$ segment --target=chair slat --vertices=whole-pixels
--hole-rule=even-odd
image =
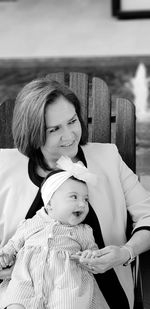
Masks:
[[[61,83],[64,83],[65,81],[65,76],[64,72],[59,72],[57,73],[52,73],[48,74],[48,78],[49,77],[52,79]]]
[[[84,122],[87,128],[88,126],[88,75],[83,73],[73,72],[71,72],[70,75],[69,86],[75,93],[81,102],[81,111]]]
[[[116,145],[117,145],[121,155],[123,159],[134,172],[136,169],[136,155],[135,148],[136,150],[135,137],[135,107],[133,103],[126,99],[118,98],[120,99],[116,99]]]
[[[104,142],[106,143],[111,141],[111,115],[110,96],[109,91],[107,86],[105,82],[102,80],[96,77],[95,76],[92,80],[92,99],[93,103],[92,120],[92,140],[95,142]]]
[[[4,102],[0,105],[0,148],[13,148],[14,146],[14,144],[12,134],[12,130],[11,125],[12,127],[12,118],[14,106],[14,103],[9,100],[8,100]]]

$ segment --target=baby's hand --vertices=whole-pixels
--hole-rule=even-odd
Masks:
[[[70,259],[75,260],[78,262],[79,262],[80,258],[80,257],[82,253],[83,252],[79,251],[75,253],[70,255]]]
[[[9,255],[9,254],[3,252],[3,250],[0,250],[0,270],[1,270],[9,266],[12,266],[14,263],[14,257],[10,256]]]
[[[91,250],[83,250],[85,251],[81,252],[80,258],[80,262],[81,262],[85,259],[89,259],[93,258],[93,251]]]
[[[14,266],[9,267],[11,268],[6,268],[0,271],[0,280],[10,279],[11,277],[11,276]]]
[[[83,262],[83,260],[88,258],[89,259],[93,259],[96,255],[96,251],[99,251],[97,250],[95,251],[91,250],[87,249],[89,250],[79,251],[74,254],[73,254],[69,257],[72,257],[70,258],[76,260],[80,262]]]
[[[99,256],[98,250],[85,250],[82,252],[80,251],[76,253],[71,255],[70,258],[74,260],[84,269],[95,274],[99,273],[98,272],[97,270],[93,265],[92,267],[95,257]]]

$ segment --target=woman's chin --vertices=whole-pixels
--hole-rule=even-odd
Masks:
[[[62,147],[61,151],[61,155],[67,156],[71,158],[73,158],[77,155],[78,149],[78,145],[76,144],[68,147]]]

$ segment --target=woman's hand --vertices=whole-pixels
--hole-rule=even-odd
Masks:
[[[9,279],[11,278],[12,270],[13,272],[14,265],[9,268],[6,268],[0,271],[0,280]]]
[[[103,273],[112,268],[119,265],[123,265],[130,257],[129,253],[125,248],[117,246],[113,246],[111,245],[99,250],[92,251],[86,250],[77,254],[72,256],[73,259],[78,259],[78,261],[81,265],[82,266],[86,267],[87,270],[91,271],[95,274],[99,273]]]

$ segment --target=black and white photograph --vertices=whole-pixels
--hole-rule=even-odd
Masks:
[[[0,309],[120,309],[150,309],[150,39],[150,0],[0,0]]]

